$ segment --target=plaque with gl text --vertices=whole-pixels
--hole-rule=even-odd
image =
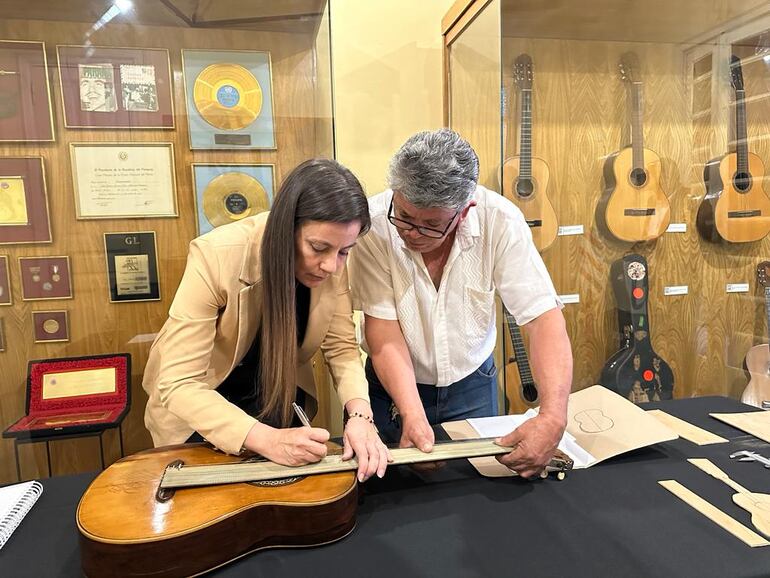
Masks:
[[[112,233],[105,233],[104,238],[110,294],[110,302],[151,301],[161,300],[158,271],[156,239],[154,231],[144,232]]]

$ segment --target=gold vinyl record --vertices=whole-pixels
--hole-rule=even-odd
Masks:
[[[248,127],[260,114],[263,102],[262,89],[258,81],[249,70],[237,64],[211,64],[199,74],[194,83],[193,94],[194,103],[201,117],[214,127],[224,130],[238,130]]]
[[[211,180],[203,192],[203,211],[208,221],[215,227],[236,221],[269,210],[269,198],[263,186],[253,177],[244,173],[236,172],[228,172],[220,175]]]

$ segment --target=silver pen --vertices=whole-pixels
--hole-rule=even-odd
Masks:
[[[310,421],[307,416],[303,410],[296,402],[292,402],[292,406],[295,413],[299,419],[303,426],[312,427]]]

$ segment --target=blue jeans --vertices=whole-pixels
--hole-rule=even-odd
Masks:
[[[464,378],[446,387],[438,387],[428,384],[416,384],[428,420],[431,425],[437,425],[443,422],[470,418],[498,415],[497,371],[492,354],[479,368]],[[383,441],[387,443],[396,443],[400,441],[401,433],[401,421],[392,399],[381,384],[374,370],[371,359],[368,359],[365,367],[374,419]]]

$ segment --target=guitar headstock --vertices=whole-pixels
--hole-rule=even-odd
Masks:
[[[731,55],[730,71],[731,81],[731,85],[735,91],[740,91],[744,90],[744,85],[742,72],[741,61],[739,57],[735,55]]]
[[[760,285],[765,288],[770,287],[770,261],[763,261],[758,264],[757,269],[757,280]]]
[[[528,90],[532,88],[533,78],[533,66],[531,57],[526,54],[521,54],[516,59],[514,65],[514,78],[517,85],[520,89]]]
[[[632,52],[627,52],[621,56],[619,63],[619,70],[621,79],[625,82],[632,83],[641,82],[640,73],[641,68],[638,56]]]

